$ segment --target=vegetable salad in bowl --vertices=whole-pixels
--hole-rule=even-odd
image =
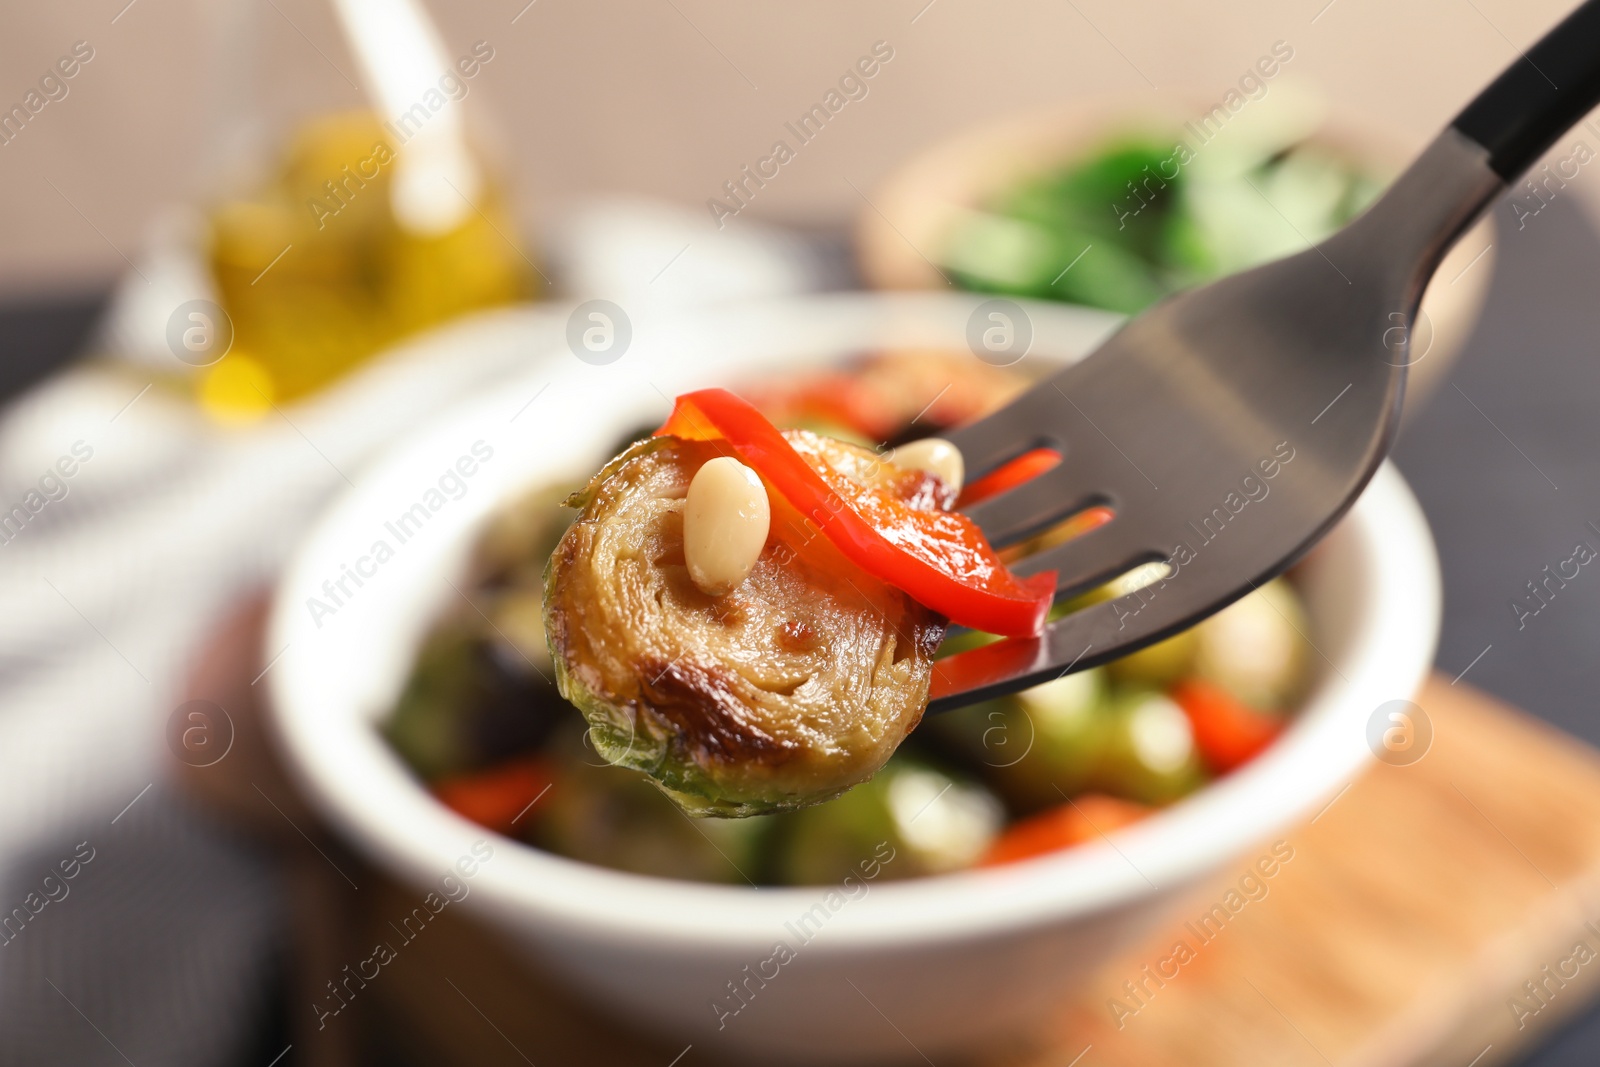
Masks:
[[[1176,801],[1252,759],[1278,735],[1309,683],[1308,624],[1292,581],[1281,578],[1192,629],[1120,660],[919,723],[936,658],[996,638],[990,631],[945,626],[974,602],[954,600],[939,614],[891,584],[875,587],[797,523],[784,524],[779,499],[742,575],[723,578],[696,570],[687,515],[697,472],[719,463],[714,449],[682,426],[684,417],[730,418],[714,396],[653,438],[645,426],[591,485],[538,485],[501,509],[476,540],[461,609],[435,623],[383,732],[441,803],[482,825],[556,854],[636,874],[733,884],[804,885],[838,882],[879,851],[883,878],[902,879],[1014,863],[1088,842]],[[932,444],[941,430],[991,412],[1028,385],[1029,377],[951,352],[893,350],[859,357],[848,366],[739,384],[755,420],[822,463],[866,465],[903,500],[939,493],[946,509],[957,497],[960,475]],[[998,556],[1007,561],[1097,526],[1104,509],[1091,508]],[[1057,616],[1089,601],[1130,593],[1163,577],[1155,564],[1051,610]],[[710,682],[686,664],[725,664],[729,681]],[[705,708],[734,692],[734,712],[711,721]],[[939,393],[924,410],[911,399]]]

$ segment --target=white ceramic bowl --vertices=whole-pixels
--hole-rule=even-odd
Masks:
[[[388,712],[430,621],[457,596],[451,585],[485,514],[523,485],[587,475],[624,431],[661,419],[669,396],[696,386],[745,380],[779,368],[827,362],[879,345],[962,346],[968,317],[981,298],[964,294],[831,295],[733,307],[670,321],[634,322],[634,342],[623,359],[592,367],[563,352],[532,362],[527,380],[449,414],[371,470],[326,514],[296,555],[278,588],[269,642],[275,727],[295,773],[325,816],[375,862],[425,891],[482,839],[492,839],[493,858],[476,866],[464,905],[621,1018],[708,1049],[771,1061],[875,1061],[958,1050],[1022,1024],[1154,923],[1187,886],[1296,824],[1347,783],[1369,759],[1365,723],[1381,702],[1412,696],[1432,658],[1439,613],[1437,562],[1423,516],[1397,473],[1385,466],[1347,518],[1304,567],[1302,584],[1325,668],[1298,719],[1274,747],[1239,772],[1105,842],[1006,868],[901,883],[875,882],[849,896],[819,888],[752,889],[657,880],[589,866],[495,837],[434,802],[374,729]],[[1115,324],[1106,316],[1066,305],[1027,305],[1036,332],[1031,358],[1075,358]],[[347,565],[366,574],[332,614],[311,610]],[[515,315],[477,331],[478,344],[515,346],[522,341]],[[458,494],[428,495],[473,447]],[[402,544],[395,533],[400,515],[438,504]],[[713,1002],[732,1004],[730,981],[754,992],[738,1015],[720,1015]],[[373,551],[380,540],[393,550],[380,564]],[[779,942],[795,956],[773,964]]]

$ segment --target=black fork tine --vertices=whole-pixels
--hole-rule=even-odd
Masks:
[[[1001,546],[1012,543],[1048,527],[1055,522],[1094,505],[1114,503],[1113,494],[1107,492],[1102,478],[1088,464],[1063,457],[1062,463],[1014,489],[963,508],[964,513],[980,527],[992,545]]]
[[[1015,458],[1039,447],[1051,447],[1063,450],[1061,440],[1048,425],[1036,422],[1033,399],[1025,394],[1005,407],[979,420],[940,434],[959,449],[962,455],[968,482],[974,480]]]
[[[1164,558],[1162,553],[1141,547],[1129,534],[1126,527],[1114,520],[1076,538],[1028,557],[1012,567],[1013,571],[1024,576],[1053,570],[1057,572],[1056,588],[1058,598],[1074,596],[1119,577],[1141,564]]]
[[[1163,598],[1157,589],[1131,594],[1088,607],[1048,625],[1043,634],[1036,638],[1008,639],[954,655],[935,662],[928,713],[933,714],[1061,676],[1069,671],[1094,667],[1177,631],[1189,622],[1180,603]],[[1223,594],[1225,602],[1234,597]]]

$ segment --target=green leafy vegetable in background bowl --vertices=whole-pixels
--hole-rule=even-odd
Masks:
[[[1297,251],[1333,232],[1360,212],[1382,189],[1379,181],[1323,148],[1309,143],[1189,146],[1150,138],[1118,140],[1083,159],[1028,177],[991,199],[981,210],[958,213],[950,224],[938,257],[957,283],[974,290],[1061,300],[1132,314],[1178,289]]]

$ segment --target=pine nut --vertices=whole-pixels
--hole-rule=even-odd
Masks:
[[[710,459],[695,473],[688,488],[683,511],[683,540],[685,560],[692,581],[702,592],[719,597],[733,590],[748,577],[763,549],[770,528],[770,507],[765,487],[754,471],[731,456]]]
[[[930,437],[910,442],[891,451],[885,458],[891,463],[902,468],[925,471],[936,476],[954,491],[959,492],[962,486],[964,477],[964,462],[960,451],[951,443],[943,439]]]

